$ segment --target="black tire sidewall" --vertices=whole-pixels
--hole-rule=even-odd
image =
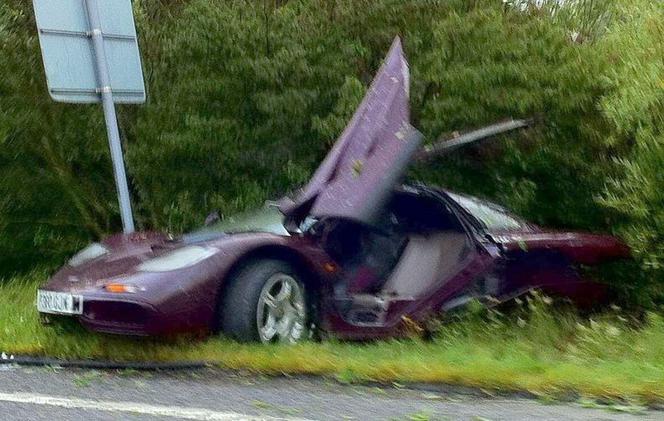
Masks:
[[[276,274],[281,273],[291,276],[299,284],[305,304],[306,318],[304,325],[305,331],[301,339],[307,338],[308,325],[310,314],[309,298],[300,274],[293,265],[283,260],[271,259],[254,259],[243,264],[228,280],[228,285],[222,300],[218,315],[222,333],[236,340],[243,342],[260,342],[257,323],[257,317],[258,303],[262,289],[268,280]]]

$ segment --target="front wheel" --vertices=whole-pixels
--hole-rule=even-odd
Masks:
[[[227,335],[244,342],[259,341],[264,343],[277,342],[295,343],[307,337],[308,312],[305,288],[296,270],[286,262],[278,260],[257,260],[247,264],[228,280],[230,282],[220,309],[220,315],[222,331]]]

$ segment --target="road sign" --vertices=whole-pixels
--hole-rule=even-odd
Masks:
[[[131,0],[98,0],[91,2],[84,0],[33,0],[38,31],[49,92],[54,101],[80,103],[96,103],[101,101],[99,93],[101,88],[95,68],[95,50],[91,23],[87,8],[94,3],[102,34],[103,45],[114,103],[143,103],[145,99],[145,90],[138,45],[131,4]]]
[[[136,32],[130,0],[33,0],[37,25],[49,92],[54,100],[63,102],[84,103],[102,102],[124,232],[129,234],[135,230],[114,103],[141,103],[145,101],[145,91]]]

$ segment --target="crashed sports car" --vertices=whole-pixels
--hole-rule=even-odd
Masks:
[[[38,291],[37,306],[45,321],[74,317],[90,330],[125,335],[169,335],[190,332],[218,332],[241,341],[293,342],[316,335],[329,335],[344,339],[366,339],[402,335],[430,318],[457,309],[475,299],[490,305],[510,300],[535,288],[587,304],[600,299],[605,289],[581,276],[579,268],[629,256],[629,249],[618,239],[605,235],[553,231],[536,226],[487,201],[433,187],[401,184],[406,168],[421,149],[422,135],[409,124],[409,70],[398,38],[351,121],[308,184],[291,199],[284,199],[253,214],[221,221],[211,219],[202,230],[178,237],[152,232],[114,235],[79,252]]]

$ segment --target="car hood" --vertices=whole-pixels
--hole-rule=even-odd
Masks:
[[[352,119],[310,181],[294,200],[281,202],[279,207],[290,221],[298,222],[308,215],[317,218],[332,217],[348,219],[372,225],[380,215],[392,192],[422,141],[422,135],[410,125],[409,94],[409,70],[400,39],[396,37],[384,62]]]
[[[178,250],[193,246],[203,247],[210,251],[209,257],[219,253],[223,254],[227,250],[231,249],[238,239],[247,240],[254,237],[279,237],[273,234],[263,233],[245,233],[231,234],[219,233],[215,236],[207,236],[195,241],[188,239],[180,239],[174,240],[165,234],[150,232],[127,234],[117,234],[107,238],[100,243],[108,250],[106,254],[77,266],[65,265],[44,285],[44,289],[62,291],[81,291],[99,288],[110,282],[125,281],[129,279],[164,277],[181,269],[157,271],[152,272],[139,270],[138,266],[153,259],[157,258]],[[200,262],[181,268],[188,270]]]

